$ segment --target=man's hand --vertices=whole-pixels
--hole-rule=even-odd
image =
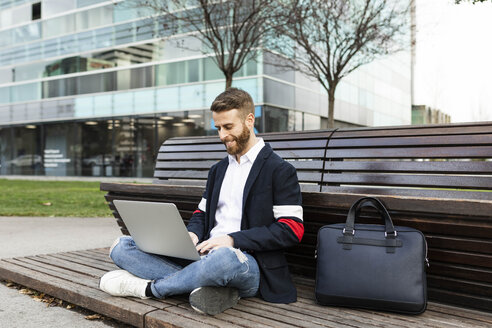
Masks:
[[[221,247],[233,247],[234,245],[234,241],[232,237],[228,235],[223,235],[225,236],[221,236],[209,239],[203,242],[196,246],[196,249],[202,254],[214,249]]]
[[[195,246],[197,245],[199,240],[196,234],[192,232],[189,232],[189,234]]]

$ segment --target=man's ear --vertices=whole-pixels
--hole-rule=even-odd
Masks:
[[[255,118],[255,117],[253,113],[249,113],[246,118],[246,124],[248,127],[249,128],[254,128]]]

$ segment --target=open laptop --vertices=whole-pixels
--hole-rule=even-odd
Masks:
[[[200,254],[196,249],[177,208],[174,203],[166,203],[120,200],[114,200],[113,202],[127,228],[139,249],[144,251],[150,253],[174,257],[190,260],[200,260]]]

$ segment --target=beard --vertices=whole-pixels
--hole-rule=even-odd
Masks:
[[[250,138],[250,134],[251,134],[249,130],[246,126],[247,125],[243,124],[243,129],[240,135],[239,136],[235,136],[231,135],[226,139],[223,142],[226,147],[227,152],[231,155],[236,155],[242,152],[246,147]],[[226,143],[231,141],[235,141],[235,145],[228,147]]]

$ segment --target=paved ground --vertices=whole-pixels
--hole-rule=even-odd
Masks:
[[[109,247],[114,239],[121,234],[114,218],[62,218],[30,217],[0,217],[0,258],[6,258],[75,250],[80,250],[101,247]],[[86,320],[84,314],[59,307],[47,307],[46,303],[37,302],[29,296],[21,294],[16,290],[0,284],[0,327],[5,328],[24,327],[51,327],[56,328],[75,327],[88,328],[97,327],[109,327],[103,322]]]

